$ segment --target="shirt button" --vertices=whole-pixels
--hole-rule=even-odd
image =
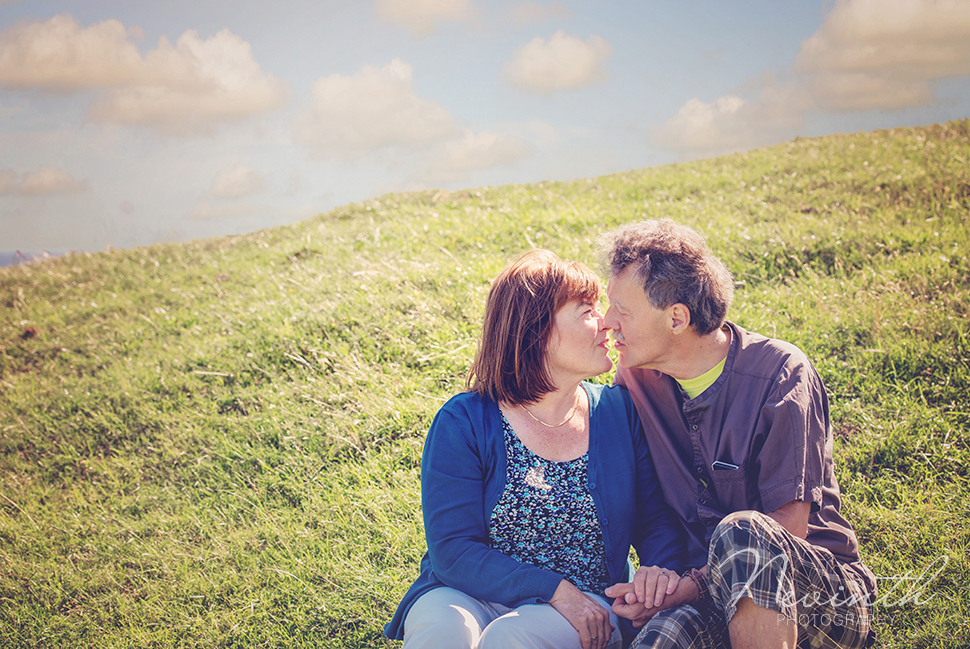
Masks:
[[[607,559],[610,561],[612,561],[614,559],[614,555],[611,553],[607,555]]]
[[[596,486],[594,482],[590,482],[589,485],[589,489],[591,489],[591,490],[596,488]]]
[[[606,526],[608,526],[609,522],[608,518],[604,518],[602,521],[602,525],[605,527]]]
[[[697,425],[693,425],[692,428],[693,430],[697,430],[698,428],[698,426]]]
[[[698,465],[695,469],[695,471],[699,474],[703,474],[703,467],[699,466]]]

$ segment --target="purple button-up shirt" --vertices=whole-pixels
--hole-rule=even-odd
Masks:
[[[688,533],[687,565],[698,566],[706,564],[708,547],[715,526],[727,513],[753,509],[767,514],[792,501],[811,502],[807,542],[829,549],[840,562],[851,564],[870,581],[872,574],[859,562],[858,541],[850,525],[840,514],[840,492],[833,468],[833,449],[827,396],[819,375],[805,355],[793,345],[749,332],[732,323],[727,323],[733,337],[722,374],[701,394],[691,400],[672,377],[654,370],[618,368],[615,382],[628,388],[639,413],[665,499],[678,515]]]

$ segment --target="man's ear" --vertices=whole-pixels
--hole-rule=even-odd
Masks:
[[[676,335],[687,331],[691,323],[691,314],[689,308],[680,303],[676,303],[668,307],[668,321],[671,327],[671,331]]]

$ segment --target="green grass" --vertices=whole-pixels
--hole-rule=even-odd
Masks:
[[[731,319],[750,329],[794,342],[813,358],[830,392],[844,511],[858,532],[865,560],[884,581],[878,629],[884,647],[961,647],[970,645],[970,185],[970,120],[925,127],[807,139],[727,157],[568,182],[392,195],[340,208],[302,223],[243,236],[59,258],[39,264],[0,269],[0,647],[396,647],[381,637],[382,627],[413,578],[424,549],[418,475],[423,434],[441,401],[460,389],[475,346],[488,282],[511,258],[534,245],[598,266],[594,242],[599,233],[631,220],[669,216],[699,228],[739,281]]]

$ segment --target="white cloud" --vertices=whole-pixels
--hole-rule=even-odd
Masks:
[[[477,132],[467,131],[462,139],[448,142],[442,145],[443,159],[449,167],[459,170],[475,170],[498,166],[508,165],[528,155],[529,149],[525,142],[515,137],[505,136],[488,131]]]
[[[755,100],[746,101],[734,95],[726,95],[710,103],[705,103],[695,98],[688,101],[663,125],[651,130],[651,138],[656,145],[666,148],[699,155],[731,152],[784,139],[792,130],[800,125],[808,108],[807,97],[801,89],[793,87],[778,87],[770,80]]]
[[[144,63],[135,45],[128,40],[132,34],[118,20],[109,20],[81,29],[70,15],[62,14],[43,22],[19,23],[0,33],[0,86],[16,89],[41,88],[62,91],[73,91],[86,88],[118,85],[135,81]]]
[[[265,180],[256,170],[244,164],[240,163],[231,169],[221,171],[214,177],[210,190],[210,195],[216,198],[233,199],[254,194],[263,190],[266,186]]]
[[[296,139],[323,157],[338,158],[353,158],[382,148],[404,146],[425,146],[452,136],[456,129],[454,121],[446,109],[434,102],[418,97],[413,88],[411,66],[396,59],[382,69],[366,66],[355,76],[332,75],[318,79],[312,86],[312,108],[297,121]]]
[[[475,16],[475,12],[472,8],[469,0],[376,0],[374,7],[375,13],[382,19],[399,24],[410,31],[412,38],[421,38],[434,33],[439,23],[448,22],[458,22],[470,19]]]
[[[904,109],[935,102],[934,86],[941,78],[970,75],[970,2],[955,0],[837,0],[818,31],[803,42],[796,58],[794,83],[780,87],[770,78],[758,96],[746,101],[729,94],[709,104],[693,98],[663,125],[651,131],[652,140],[661,146],[694,154],[725,153],[788,138],[810,111],[855,111]]]
[[[855,73],[817,75],[810,82],[813,93],[820,107],[837,111],[862,111],[874,109],[893,110],[928,104],[934,100],[932,85],[929,81],[920,79],[903,79],[890,74]]]
[[[510,165],[530,154],[530,147],[522,140],[514,136],[498,134],[490,131],[473,132],[468,129],[462,138],[445,142],[429,151],[424,167],[416,176],[420,181],[435,183],[457,182],[466,178],[468,172],[500,166]]]
[[[226,29],[203,41],[194,30],[189,30],[178,39],[174,48],[163,36],[157,49],[146,54],[145,66],[148,73],[144,82],[109,91],[94,104],[92,114],[95,118],[124,123],[152,126],[169,133],[182,134],[211,131],[221,121],[239,119],[281,107],[289,95],[286,85],[278,79],[263,72],[253,57],[250,45]]]
[[[34,172],[25,172],[18,180],[18,174],[9,170],[0,170],[0,194],[12,194],[24,196],[60,195],[83,192],[87,187],[87,182],[78,180],[61,170],[54,167],[45,166]]]
[[[156,47],[143,57],[130,39],[141,37],[138,28],[126,29],[118,20],[108,20],[82,29],[70,15],[59,15],[44,22],[20,23],[0,33],[0,86],[15,89],[41,89],[70,92],[88,89],[101,89],[101,94],[91,108],[91,117],[97,120],[152,127],[167,133],[181,135],[210,131],[222,121],[239,119],[280,107],[288,98],[288,87],[280,80],[263,72],[252,56],[250,45],[226,29],[205,41],[193,30],[186,31],[173,45],[163,36]]]
[[[546,5],[541,5],[536,2],[530,2],[520,3],[511,9],[512,18],[514,23],[520,26],[542,22],[549,19],[558,18],[568,18],[570,15],[568,8],[563,4],[559,2],[552,2]]]
[[[538,37],[516,51],[512,60],[506,63],[504,70],[507,80],[514,86],[522,90],[544,94],[562,90],[570,90],[605,81],[609,76],[603,64],[612,56],[612,47],[603,39],[593,34],[587,42],[558,30],[548,41]]]
[[[939,79],[970,74],[970,2],[958,0],[839,0],[816,33],[803,42],[796,60],[796,70],[808,76],[814,91],[823,107],[840,110],[894,109],[922,105],[933,101],[933,83]]]
[[[720,150],[731,149],[742,144],[741,132],[729,127],[738,121],[738,113],[746,104],[741,98],[731,95],[726,95],[709,104],[703,102],[696,98],[689,100],[661,127],[652,132],[655,143],[666,148],[690,151]]]

